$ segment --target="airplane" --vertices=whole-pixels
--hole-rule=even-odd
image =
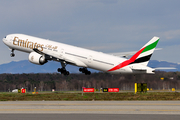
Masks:
[[[14,50],[16,50],[24,52],[29,53],[29,58],[28,58],[30,62],[38,65],[42,65],[46,63],[51,60],[56,61],[61,63],[61,68],[58,68],[57,71],[64,75],[69,75],[70,73],[66,69],[66,65],[69,65],[68,64],[80,67],[78,70],[86,75],[90,75],[92,73],[86,68],[90,68],[109,73],[113,74],[128,73],[141,73],[154,74],[155,72],[155,68],[152,68],[147,66],[150,59],[154,51],[156,46],[159,41],[159,37],[154,37],[147,43],[138,51],[133,55],[129,52],[125,53],[121,53],[118,55],[108,54],[91,50],[86,49],[61,43],[57,42],[27,35],[23,34],[10,34],[3,38],[3,40],[4,44],[8,46],[10,48],[11,52],[11,57],[15,56]],[[130,55],[132,55],[130,59],[126,58],[126,57]]]

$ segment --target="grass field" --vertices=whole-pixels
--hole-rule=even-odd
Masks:
[[[20,93],[0,93],[0,101],[44,101],[42,100],[47,101],[90,101],[95,100],[100,101],[113,100],[117,101],[126,100],[180,100],[180,93],[178,92],[155,92],[139,93],[135,94],[132,92],[114,93],[75,93],[70,92],[72,93],[54,92],[56,93],[41,93],[37,94],[27,93],[24,94]]]

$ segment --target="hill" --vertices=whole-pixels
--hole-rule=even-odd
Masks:
[[[57,62],[50,61],[47,63],[43,65],[38,65],[30,63],[28,60],[24,60],[20,61],[13,61],[9,63],[3,64],[0,65],[0,74],[5,73],[13,73],[11,74],[20,73],[18,74],[25,73],[52,73],[57,72],[57,68],[61,67],[61,64]],[[174,63],[172,63],[164,61],[151,60],[148,65],[150,67],[156,68],[157,67],[173,67],[178,68],[175,70],[167,70],[170,71],[180,71],[180,64]],[[67,65],[66,69],[71,73],[80,73],[79,71],[79,67],[74,66],[70,65]],[[97,70],[89,69],[92,72],[98,72]]]
[[[50,61],[43,65],[38,65],[30,63],[28,60],[23,60],[21,61],[13,61],[9,63],[3,64],[0,65],[0,74],[5,73],[10,73],[14,74],[18,73],[22,74],[20,73],[53,73],[57,72],[57,69],[61,67],[61,64],[58,62]],[[75,66],[69,65],[67,65],[66,68],[70,73],[80,73],[79,70],[79,68]],[[92,72],[98,72],[98,71],[90,69],[88,69]]]

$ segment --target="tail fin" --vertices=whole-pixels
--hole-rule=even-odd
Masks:
[[[153,37],[150,41],[141,48],[138,52],[133,55],[130,59],[123,62],[109,70],[107,71],[113,71],[124,67],[131,64],[137,63],[142,65],[147,66],[148,63],[152,55],[159,40],[159,37]]]
[[[134,55],[130,58],[131,61],[135,61],[130,64],[136,63],[146,66],[147,66],[148,63],[152,55],[159,40],[159,37],[154,37],[146,44]]]

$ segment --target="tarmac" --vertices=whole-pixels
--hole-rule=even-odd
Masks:
[[[106,120],[112,119],[114,120],[122,118],[120,120],[124,119],[128,120],[133,119],[133,120],[140,119],[144,119],[148,120],[158,118],[158,120],[174,119],[175,120],[180,118],[180,101],[8,101],[2,102],[0,102],[0,118],[3,120],[12,120],[12,118],[14,118],[13,120],[20,120],[24,118],[26,118],[26,120],[36,120],[36,118],[39,120],[53,119],[54,120],[61,118],[62,119],[71,119],[75,120],[84,119],[88,120],[91,119]]]

